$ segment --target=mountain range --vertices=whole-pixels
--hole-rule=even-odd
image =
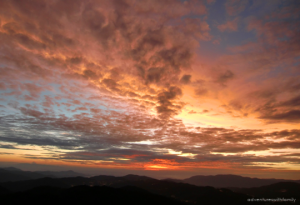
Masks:
[[[51,171],[33,171],[35,172],[28,171],[24,171],[20,169],[12,167],[6,167],[4,168],[0,168],[0,182],[17,181],[26,180],[43,178],[48,177],[54,178],[71,177],[82,176],[86,176],[86,175],[69,170],[70,171],[55,171],[57,172]]]
[[[232,187],[247,188],[264,186],[269,185],[280,182],[293,182],[300,183],[300,180],[296,180],[276,179],[264,179],[245,177],[240,176],[236,175],[220,175],[210,176],[196,175],[198,176],[193,176],[189,178],[185,179],[182,180],[169,178],[163,180],[177,182],[186,183],[198,186],[207,186],[220,187],[218,188],[225,187]]]
[[[206,186],[199,186],[187,183],[183,180],[169,179],[160,180],[151,178],[146,176],[130,175],[119,177],[102,175],[91,177],[84,177],[80,176],[74,177],[65,177],[61,178],[47,177],[25,180],[12,180],[0,183],[0,193],[1,201],[11,204],[18,204],[27,202],[33,204],[51,204],[56,203],[60,204],[64,203],[83,204],[165,204],[206,204],[217,205],[221,204],[236,205],[250,204],[249,199],[254,198],[273,198],[283,197],[293,199],[300,199],[300,185],[299,181],[284,180],[280,182],[276,181],[278,179],[264,179],[250,178],[232,175],[202,176],[198,176],[192,177],[194,183],[202,183]],[[21,173],[24,171],[13,168],[0,169],[5,172],[13,174]],[[27,177],[40,176],[38,172],[25,172]],[[271,202],[254,202],[258,205],[263,204],[274,204]],[[275,183],[258,187],[254,187],[260,184],[274,182]],[[248,184],[242,184],[250,182],[251,188],[247,188]],[[220,188],[221,184],[230,188]],[[77,173],[71,171],[62,173]],[[283,202],[280,204],[286,204],[291,202]],[[215,187],[205,185],[217,185]],[[299,200],[294,204],[300,204]]]

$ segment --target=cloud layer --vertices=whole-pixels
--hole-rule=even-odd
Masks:
[[[300,94],[299,73],[300,29],[299,3],[295,1],[266,1],[262,4],[248,1],[160,1],[156,0],[88,1],[11,1],[0,2],[0,80],[1,103],[0,108],[0,148],[2,153],[16,153],[19,157],[19,161],[31,159],[55,162],[78,163],[91,165],[151,170],[156,169],[182,169],[187,170],[205,167],[222,167],[230,169],[278,169],[285,168],[299,170],[299,146]],[[222,19],[213,13],[215,8],[222,9]]]

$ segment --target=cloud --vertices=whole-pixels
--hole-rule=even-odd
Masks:
[[[219,25],[218,24],[218,29],[223,32],[226,31],[237,31],[238,29],[238,18],[236,18],[230,21],[227,21],[226,23]]]
[[[270,122],[283,121],[298,123],[300,119],[300,110],[290,110],[290,111],[279,113],[278,112],[274,114],[264,115],[263,115],[259,118],[267,120]]]
[[[104,3],[94,2],[84,3],[80,2],[67,8],[65,3],[60,2],[50,3],[44,1],[32,3],[37,6],[14,2],[6,2],[3,8],[9,9],[16,14],[11,21],[5,13],[0,17],[6,20],[2,27],[1,34],[7,44],[4,61],[11,66],[14,72],[6,72],[11,79],[10,85],[23,85],[23,91],[29,91],[30,95],[20,96],[28,101],[38,100],[42,92],[46,91],[45,84],[55,82],[61,84],[61,91],[67,93],[68,98],[80,92],[69,91],[73,86],[67,82],[71,79],[89,83],[89,86],[94,86],[107,94],[121,96],[126,95],[131,98],[139,98],[141,90],[147,95],[156,95],[171,86],[179,83],[179,77],[183,70],[190,69],[194,50],[198,45],[195,39],[209,39],[209,27],[204,19],[188,19],[182,20],[181,17],[189,13],[206,14],[205,6],[200,2],[188,2],[184,4],[179,1],[172,2],[173,12],[168,12],[169,4],[158,1],[145,2],[137,4],[131,1]],[[41,77],[47,80],[37,89],[37,83],[34,82]],[[65,21],[57,17],[56,13],[61,13],[65,10]],[[25,79],[33,81],[25,87],[19,79]],[[132,82],[125,80],[129,78],[134,80],[140,85],[128,87]],[[185,76],[180,82],[188,84],[191,77]],[[34,11],[40,10],[29,16],[24,8]],[[18,95],[21,91],[16,88],[9,94]],[[152,14],[160,20],[155,22],[149,20]],[[150,102],[139,99],[143,105],[149,107]],[[175,20],[174,26],[169,26],[170,20]],[[16,53],[13,47],[21,47]],[[148,87],[152,85],[159,86],[155,89]],[[50,107],[50,103],[44,103],[45,107]],[[77,32],[77,28],[82,28],[81,32]],[[38,12],[42,17],[36,18]],[[41,7],[45,12],[40,13]],[[50,13],[51,9],[57,12]],[[197,10],[193,9],[197,4]],[[148,3],[150,7],[145,7]]]
[[[232,71],[228,70],[224,71],[226,72],[220,74],[217,78],[216,82],[224,86],[225,86],[225,82],[226,83],[230,80],[234,78],[234,73]]]
[[[124,166],[129,164],[136,166],[134,163],[149,163],[157,159],[166,160],[170,160],[176,163],[183,163],[182,166],[197,166],[197,163],[216,161],[228,161],[241,163],[270,162],[280,162],[294,160],[289,158],[279,157],[285,155],[283,154],[274,158],[272,155],[263,157],[244,154],[245,152],[254,151],[267,151],[270,149],[287,149],[285,148],[297,149],[299,143],[296,139],[300,134],[300,130],[287,130],[265,133],[260,130],[239,130],[220,128],[199,128],[187,129],[180,120],[170,119],[166,125],[165,119],[155,118],[145,115],[122,115],[116,112],[111,112],[109,115],[97,113],[92,117],[83,116],[71,119],[64,117],[54,118],[44,113],[43,115],[33,115],[28,111],[25,116],[19,117],[1,117],[1,129],[3,134],[0,138],[2,142],[16,143],[19,145],[28,145],[43,146],[48,152],[47,156],[42,156],[50,159],[70,161],[77,160],[88,163],[110,163],[108,161],[114,161],[117,166]],[[175,99],[181,92],[175,88],[171,88],[162,95],[168,100]],[[36,155],[28,156],[23,157],[36,158]],[[59,149],[56,153],[52,152]],[[17,121],[19,125],[15,125]],[[148,130],[156,130],[153,132]]]
[[[270,155],[262,156],[246,153],[263,151],[270,154],[270,149],[296,149],[299,144],[297,140],[300,130],[288,130],[275,132],[258,130],[219,128],[208,125],[201,127],[185,124],[179,115],[185,106],[191,106],[189,114],[202,114],[220,111],[242,117],[250,116],[265,122],[289,122],[290,125],[299,121],[299,84],[297,74],[297,59],[299,51],[299,35],[294,28],[298,28],[297,13],[292,7],[284,8],[285,12],[267,13],[260,18],[251,17],[244,21],[239,15],[246,7],[249,1],[229,1],[224,4],[230,20],[218,26],[219,31],[238,31],[238,21],[247,22],[247,28],[257,39],[240,46],[229,48],[227,53],[209,64],[198,52],[203,42],[218,38],[211,33],[205,1],[168,1],[152,0],[138,1],[121,1],[30,1],[4,1],[0,3],[0,38],[2,42],[0,60],[1,95],[5,96],[5,102],[1,109],[0,123],[1,127],[0,141],[14,145],[1,145],[1,149],[12,149],[24,146],[33,147],[43,150],[44,154],[20,154],[20,157],[49,159],[96,164],[116,162],[117,166],[148,167],[152,164],[169,164],[175,167],[194,167],[220,166],[213,162],[234,166],[228,162],[237,162],[240,167],[258,162],[297,162],[297,159],[285,158],[283,154],[276,158]],[[210,116],[201,116],[194,122],[205,124]],[[284,66],[287,74],[281,72],[276,66]],[[223,123],[216,118],[216,124]],[[203,100],[199,106],[199,97]],[[231,118],[224,114],[226,120]]]
[[[173,87],[175,86],[168,88],[168,91],[162,92],[158,94],[158,100],[159,106],[156,107],[157,113],[163,118],[178,114],[178,112],[181,108],[181,105],[176,105],[173,103],[171,102],[182,95],[182,90],[178,87]]]
[[[13,155],[13,153],[1,152],[0,153],[2,155]]]
[[[283,102],[279,103],[279,106],[290,107],[299,107],[300,105],[300,94],[299,96],[293,97],[293,98]]]
[[[248,3],[248,0],[227,0],[225,4],[226,11],[228,15],[233,16],[238,14],[242,12],[243,12],[246,7]]]
[[[191,81],[191,75],[183,75],[180,80],[181,83],[185,84],[189,84]]]
[[[102,82],[103,83],[110,89],[113,90],[119,90],[115,87],[117,87],[117,83],[113,80],[111,79],[103,79]]]
[[[187,113],[192,114],[198,114],[196,113],[202,114],[210,112],[208,111],[210,110],[205,110],[207,109],[203,110],[202,112],[197,112],[193,110],[192,110]]]
[[[189,114],[196,114],[197,112],[193,110],[189,111]]]
[[[0,145],[0,148],[5,149],[18,149],[12,145]]]
[[[296,117],[293,117],[293,113],[298,110],[297,102],[298,98],[298,83],[296,79],[299,74],[297,70],[298,60],[297,53],[299,49],[296,42],[299,41],[297,33],[293,28],[298,26],[299,22],[296,20],[300,17],[294,10],[300,6],[292,2],[287,2],[279,6],[276,3],[272,4],[262,3],[261,8],[269,8],[268,12],[262,12],[266,9],[261,9],[258,16],[248,16],[246,23],[248,31],[252,31],[255,36],[250,42],[243,43],[238,46],[233,46],[229,49],[231,53],[224,55],[215,63],[207,68],[213,70],[212,74],[205,73],[207,81],[206,85],[209,89],[210,95],[206,95],[206,99],[214,97],[222,98],[223,102],[227,105],[225,109],[232,116],[239,116],[245,119],[251,116],[256,118],[263,122],[269,123],[274,116],[273,123],[288,123],[296,121]],[[209,84],[212,77],[218,84],[223,85],[222,92],[228,95],[223,95],[213,86]],[[289,25],[282,23],[286,21],[290,22]],[[231,71],[226,73],[226,70]]]

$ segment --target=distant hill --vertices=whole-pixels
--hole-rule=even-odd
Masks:
[[[186,183],[195,185],[200,186],[205,186],[220,187],[218,188],[225,187],[232,187],[247,188],[264,186],[269,185],[280,182],[293,182],[300,183],[300,181],[299,180],[295,180],[273,179],[264,179],[245,177],[240,176],[236,175],[223,175],[207,176],[197,175],[199,176],[194,176],[183,180],[173,179],[165,179],[166,181],[170,181]]]
[[[47,171],[37,171],[33,172],[27,171],[23,171],[23,170],[12,167],[7,167],[5,168],[0,168],[0,182],[17,181],[34,179],[38,179],[47,177],[56,178],[68,177],[85,176],[85,175],[71,171],[63,171],[59,172]]]
[[[17,181],[33,179],[39,178],[37,177],[28,176],[26,173],[21,173],[13,171],[9,171],[4,169],[0,169],[0,182],[13,181]],[[42,177],[46,177],[44,176],[40,176],[40,178]]]
[[[3,169],[9,171],[23,171],[23,170],[13,167],[3,167],[5,168],[0,168],[1,169]]]
[[[36,171],[35,173],[41,174],[45,176],[52,176],[57,178],[72,177],[82,176],[86,176],[86,175],[72,171],[73,170],[70,170],[66,171],[55,171],[57,172],[49,171]]]

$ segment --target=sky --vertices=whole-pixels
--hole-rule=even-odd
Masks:
[[[296,0],[152,0],[0,0],[0,165],[28,165],[26,169],[70,168],[96,174],[119,174],[132,173],[160,177],[170,176],[180,178],[197,175],[234,174],[253,177],[270,178],[300,179],[300,2]]]

